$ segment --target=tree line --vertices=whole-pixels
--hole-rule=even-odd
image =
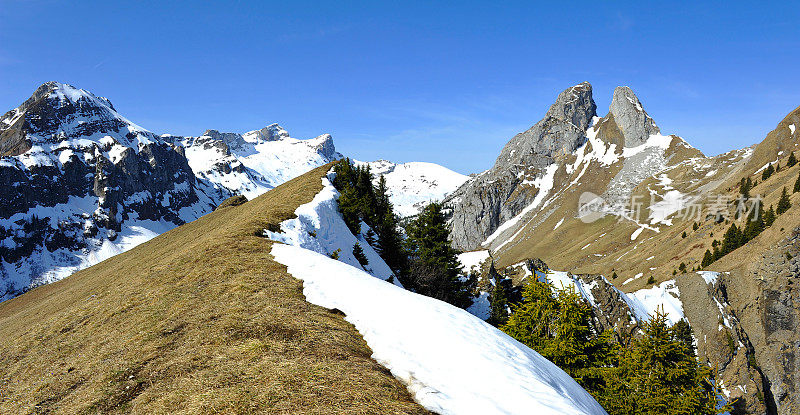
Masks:
[[[431,203],[418,215],[405,226],[401,225],[390,200],[385,179],[382,175],[376,180],[368,165],[355,166],[350,159],[343,159],[335,165],[332,183],[339,193],[338,206],[345,222],[354,235],[362,234],[362,222],[369,228],[364,237],[391,269],[403,286],[408,290],[444,301],[462,308],[468,308],[473,302],[476,277],[463,277],[463,269],[457,256],[460,252],[451,247],[443,206],[438,203]],[[357,250],[363,258],[363,248],[354,245],[354,256]]]
[[[500,329],[538,352],[574,378],[610,415],[649,414],[719,414],[730,410],[730,405],[719,405],[717,399],[721,392],[709,368],[698,363],[690,325],[683,320],[669,327],[665,313],[657,312],[642,324],[640,335],[614,342],[610,331],[599,332],[592,322],[593,314],[592,307],[571,288],[558,289],[550,283],[534,280],[526,283],[522,294],[524,301],[511,306],[511,313]]]

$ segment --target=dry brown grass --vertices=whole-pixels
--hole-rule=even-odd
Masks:
[[[59,282],[35,289],[0,306],[0,413],[254,413],[299,414],[336,413],[359,414],[386,413],[407,414],[426,413],[390,373],[371,359],[371,351],[356,330],[337,313],[305,302],[301,283],[290,276],[269,254],[271,242],[256,235],[260,229],[293,216],[294,208],[311,200],[320,189],[326,165],[243,205],[221,209]]]

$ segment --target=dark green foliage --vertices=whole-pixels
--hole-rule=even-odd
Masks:
[[[693,356],[695,353],[694,340],[692,336],[692,330],[690,324],[685,320],[681,320],[673,326],[674,335],[676,339],[682,341],[685,346],[691,353]]]
[[[770,205],[769,209],[765,212],[764,217],[765,226],[769,227],[773,224],[776,218],[776,216],[775,211],[772,205]]]
[[[687,236],[687,235],[686,231],[684,231],[681,236],[681,237],[685,239]]]
[[[743,199],[746,200],[750,198],[750,192],[753,186],[754,186],[752,180],[748,177],[746,178],[742,178],[740,182],[740,195],[741,193]]]
[[[716,240],[712,241],[713,253],[707,250],[701,263],[702,268],[706,267],[723,256],[733,251],[756,237],[765,229],[773,223],[776,215],[772,206],[764,213],[759,197],[753,201],[751,209],[742,228],[738,227],[735,223],[731,225],[724,235],[722,243]]]
[[[458,251],[451,247],[445,216],[440,203],[430,203],[407,227],[407,237],[406,244],[411,265],[410,274],[404,284],[409,288],[421,294],[442,300],[459,307],[465,308],[471,306],[473,299],[472,291],[476,284],[475,278],[470,278],[464,281],[460,278],[462,267],[457,257]]]
[[[693,231],[697,231],[699,227],[698,223],[696,222],[694,222],[693,227]]]
[[[773,165],[769,164],[767,168],[763,170],[762,175],[762,181],[766,181],[769,177],[775,173],[775,169]]]
[[[398,220],[393,211],[393,207],[389,199],[384,177],[380,176],[377,186],[373,185],[373,178],[369,166],[355,167],[348,158],[336,164],[334,168],[335,176],[332,183],[340,193],[338,204],[339,209],[349,229],[357,236],[361,231],[361,222],[366,223],[371,229],[364,236],[368,243],[375,248],[378,253],[395,274],[399,276],[402,282],[408,271],[407,255],[404,251]]]
[[[737,248],[742,245],[742,234],[739,228],[734,222],[726,232],[723,237],[722,243],[721,252],[723,256],[731,252]]]
[[[620,349],[617,364],[610,372],[606,388],[598,398],[599,403],[611,414],[715,414],[729,410],[729,408],[716,408],[716,388],[709,369],[698,364],[693,349],[687,341],[691,339],[691,330],[683,325],[667,326],[665,314],[658,313],[643,325],[644,335],[633,341],[630,347]]]
[[[494,262],[492,262],[487,276],[495,283],[489,296],[490,310],[490,315],[486,322],[495,326],[500,326],[507,323],[509,315],[509,309],[515,290],[511,279],[501,276],[494,266]]]
[[[752,240],[766,228],[763,217],[763,209],[760,200],[756,200],[747,219],[744,230],[744,235],[743,236],[746,241]]]
[[[798,177],[795,182],[793,189],[793,193],[800,192],[800,175],[799,173]]]
[[[797,160],[794,154],[794,152],[791,152],[787,162],[787,168],[790,168],[797,164]]]
[[[713,255],[710,250],[707,249],[702,260],[701,265],[704,269],[705,268],[715,261],[715,257],[714,259]]]
[[[365,255],[363,250],[360,244],[357,242],[353,247],[352,253],[353,255],[362,267],[364,267],[369,264],[369,262]]]
[[[506,325],[500,327],[503,331],[535,350],[565,371],[590,392],[598,393],[604,387],[603,370],[608,365],[612,350],[609,332],[597,333],[591,323],[592,314],[591,307],[571,287],[566,289],[557,289],[548,283],[534,281],[527,284],[523,290],[524,303],[513,308],[513,312]]]
[[[686,273],[687,269],[687,267],[685,263],[681,262],[678,269],[681,273]]]
[[[650,276],[647,281],[646,283],[649,285],[655,284],[656,282],[655,278],[652,276]]]
[[[592,308],[571,289],[556,290],[551,284],[536,281],[528,283],[523,292],[525,301],[514,308],[507,324],[501,327],[503,331],[532,348],[557,365],[574,378],[612,415],[647,414],[717,414],[730,408],[715,409],[717,389],[709,369],[698,363],[693,345],[691,328],[685,320],[668,328],[665,315],[658,313],[643,325],[644,334],[625,346],[610,342],[610,332],[597,333],[592,327]]]
[[[786,188],[784,186],[781,196],[777,205],[776,214],[780,215],[786,212],[792,205],[788,196]]]
[[[615,272],[613,272],[612,277],[612,279],[617,279],[618,277],[617,273]]]
[[[341,249],[338,249],[329,254],[329,257],[333,259],[338,260],[339,259],[339,255],[341,251]]]

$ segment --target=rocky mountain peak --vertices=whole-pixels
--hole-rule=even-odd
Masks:
[[[142,144],[161,141],[156,135],[130,122],[119,114],[108,99],[96,96],[88,91],[67,84],[56,82],[46,82],[38,87],[31,96],[22,105],[6,113],[0,120],[0,155],[19,155],[26,152],[35,144],[50,147],[55,146],[62,142],[77,138],[98,142],[106,136],[123,145],[137,149]]]
[[[632,90],[626,86],[618,86],[614,91],[609,111],[623,135],[624,139],[624,147],[636,147],[645,143],[650,136],[661,132],[652,118],[647,114],[638,98]]]
[[[588,82],[584,82],[568,88],[559,94],[556,100],[551,106],[546,114],[546,118],[551,117],[563,121],[569,122],[581,130],[585,130],[590,124],[592,119],[596,114],[597,107],[592,96],[592,85]]]
[[[251,131],[243,135],[249,137],[253,137],[259,141],[277,141],[282,139],[289,138],[289,133],[282,127],[278,123],[273,123],[259,130]]]

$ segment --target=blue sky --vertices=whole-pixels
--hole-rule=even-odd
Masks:
[[[361,160],[432,161],[466,174],[489,168],[505,142],[540,119],[559,91],[585,80],[593,83],[599,113],[606,114],[614,86],[630,85],[664,132],[677,134],[710,155],[758,142],[790,111],[800,105],[800,10],[789,2],[674,4],[642,2],[501,2],[269,2],[75,2],[0,0],[0,112],[16,107],[42,82],[53,80],[69,83],[109,98],[123,115],[153,132],[196,135],[209,128],[242,133],[277,121],[299,139],[331,132],[338,150]]]

